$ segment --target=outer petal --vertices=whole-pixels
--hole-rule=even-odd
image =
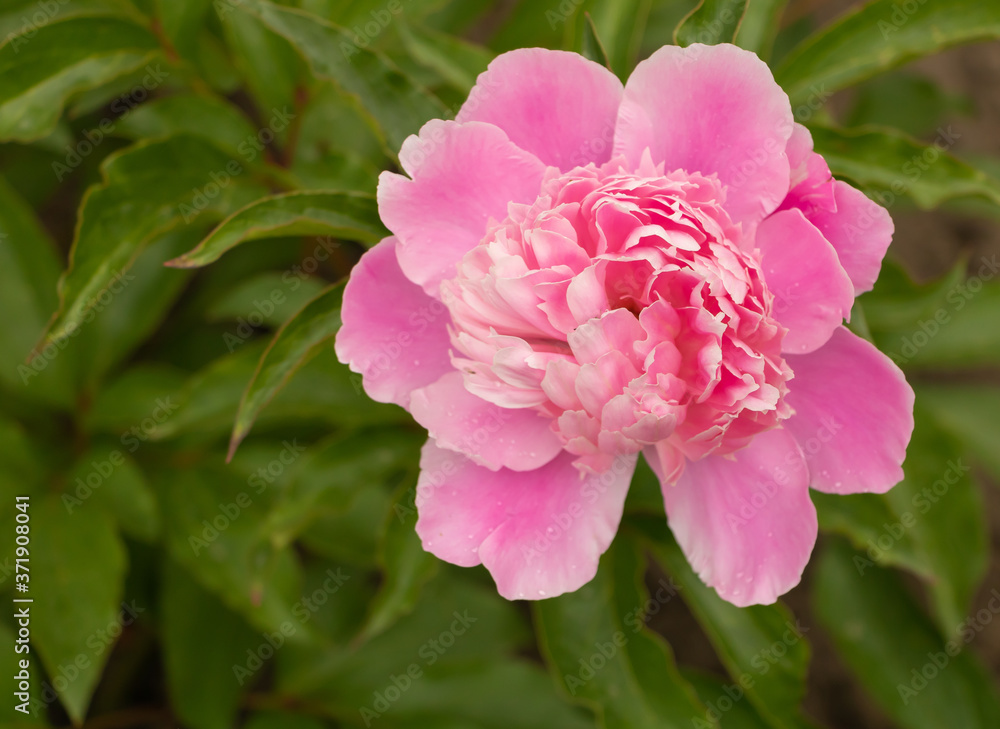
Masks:
[[[665,46],[637,66],[627,83],[615,133],[615,152],[625,154],[632,163],[637,165],[644,150],[650,148],[654,162],[664,161],[667,170],[678,169],[706,174],[716,173],[727,188],[726,210],[747,232],[779,206],[789,189],[790,169],[785,149],[794,125],[788,97],[775,82],[769,68],[752,53],[727,44],[712,46],[694,44],[686,48]]]
[[[842,494],[865,492],[885,493],[903,478],[902,465],[913,428],[914,393],[899,368],[873,345],[841,327],[822,348],[808,355],[786,357],[795,374],[786,401],[796,412],[784,425],[795,436],[804,453],[809,466],[813,488],[824,492]]]
[[[823,234],[836,250],[842,265],[850,277],[855,289],[855,296],[871,290],[878,276],[882,262],[893,236],[894,224],[887,210],[844,181],[834,180],[829,183],[832,187],[836,210],[832,211],[820,209],[808,215],[809,219]]]
[[[855,296],[871,289],[878,275],[882,261],[892,238],[894,226],[888,211],[843,181],[833,180],[828,166],[820,155],[814,152],[811,134],[801,124],[796,124],[787,150],[792,170],[792,189],[779,209],[799,208],[836,249],[842,265],[850,277],[855,288]]]
[[[440,281],[453,275],[456,263],[485,236],[489,219],[505,219],[509,202],[531,203],[538,195],[545,166],[536,157],[513,144],[498,127],[480,123],[461,124],[436,120],[425,124],[419,135],[407,138],[400,153],[401,163],[412,179],[389,172],[381,174],[378,190],[379,213],[384,223],[397,235],[401,244],[398,254],[401,268],[410,280],[422,286],[430,295],[437,296]]]
[[[584,477],[573,465],[573,455],[565,453],[537,470],[519,473],[504,469],[494,472],[478,466],[455,452],[439,448],[430,439],[423,449],[416,501],[419,517],[416,529],[426,550],[447,561],[466,567],[483,563],[495,579],[500,594],[509,599],[536,599],[550,597],[578,589],[596,575],[599,558],[611,543],[619,525],[636,458],[632,456],[616,460],[614,466],[604,474]]]
[[[616,119],[622,95],[622,83],[608,69],[577,54],[538,48],[510,51],[496,58],[478,80],[456,118],[458,122],[478,121],[491,123],[503,129],[514,143],[535,155],[548,165],[555,166],[564,171],[593,162],[600,164],[610,159]]]
[[[397,261],[398,240],[390,236],[364,254],[353,270],[344,290],[342,312],[343,324],[336,337],[335,348],[339,359],[350,366],[352,371],[362,374],[364,387],[369,396],[380,402],[392,402],[408,408],[411,392],[437,380],[445,373],[453,370],[449,354],[450,341],[447,329],[449,318],[447,309],[404,276]]]
[[[777,429],[757,435],[750,445],[734,454],[732,458],[713,456],[689,463],[675,486],[664,485],[663,493],[670,526],[693,568],[706,583],[715,588],[721,597],[738,606],[771,603],[798,583],[815,543],[818,528],[816,512],[808,493],[808,473],[797,446],[788,431]]]
[[[756,240],[768,289],[774,294],[774,316],[788,331],[782,343],[782,351],[801,354],[816,350],[826,342],[850,312],[854,299],[853,285],[840,263],[836,251],[815,226],[808,221],[800,210],[794,209],[775,213],[762,222],[758,229]]]
[[[532,409],[517,409],[503,408],[476,396],[466,389],[460,372],[454,371],[445,375],[435,383],[414,392],[411,401],[411,408],[414,419],[428,430],[439,446],[462,453],[478,464],[495,471],[503,467],[516,471],[529,471],[540,467],[552,460],[563,449],[560,441],[550,428],[550,419],[543,417]]]

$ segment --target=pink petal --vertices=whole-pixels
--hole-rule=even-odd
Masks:
[[[794,125],[788,97],[775,82],[768,67],[752,53],[728,44],[709,46],[694,44],[686,48],[664,46],[638,65],[627,82],[615,135],[615,152],[625,154],[633,165],[638,163],[644,150],[649,147],[654,162],[664,161],[667,170],[679,169],[717,175],[726,188],[726,209],[735,222],[742,222],[746,233],[779,206],[789,189],[790,169],[785,150]]]
[[[378,190],[379,213],[384,223],[400,240],[399,258],[401,267],[408,278],[437,298],[440,281],[454,276],[456,263],[485,236],[489,219],[504,220],[510,202],[529,203],[537,199],[545,166],[533,155],[520,149],[497,127],[481,123],[458,124],[454,122],[435,120],[424,125],[419,136],[408,137],[400,153],[400,162],[412,179],[389,172],[381,173]]]
[[[445,373],[453,370],[449,355],[450,342],[447,327],[450,318],[447,309],[404,276],[397,261],[398,240],[389,236],[364,254],[353,270],[344,290],[342,310],[343,324],[335,339],[337,357],[355,372],[362,374],[364,388],[372,399],[408,407],[412,391],[436,381]]]
[[[491,123],[503,129],[515,144],[533,154],[547,164],[564,171],[593,162],[600,164],[610,159],[616,118],[622,95],[622,84],[609,70],[574,53],[536,48],[515,50],[498,56],[481,76],[455,119],[459,122],[481,121]]]
[[[711,456],[689,463],[675,485],[662,487],[669,524],[691,565],[706,584],[715,588],[721,597],[740,607],[756,604],[769,604],[799,583],[817,537],[817,515],[808,493],[808,472],[796,443],[787,431],[775,429],[756,436],[750,445],[729,457]]]
[[[635,455],[618,459],[606,474],[583,477],[573,465],[574,457],[566,452],[539,469],[523,472],[486,470],[455,452],[440,448],[430,439],[423,449],[416,501],[419,517],[416,528],[425,549],[444,560],[462,566],[485,565],[495,579],[500,594],[508,599],[535,599],[551,597],[578,589],[596,575],[599,559],[613,540],[622,516],[625,498],[635,464]]]
[[[807,355],[786,357],[795,374],[786,401],[796,412],[784,425],[796,438],[805,455],[810,471],[813,489],[829,493],[845,494],[863,492],[885,493],[903,478],[902,464],[913,427],[914,394],[899,368],[873,345],[841,327],[821,349]]]
[[[549,426],[551,421],[531,409],[515,409],[503,408],[478,397],[466,390],[461,372],[454,371],[444,375],[439,381],[412,393],[411,408],[414,419],[427,429],[438,446],[459,452],[467,456],[477,464],[495,471],[503,467],[516,471],[529,471],[540,467],[552,460],[562,449],[562,445]]]
[[[833,247],[797,208],[772,214],[759,225],[756,240],[768,289],[774,294],[774,316],[788,331],[782,343],[782,351],[803,354],[816,350],[826,342],[850,312],[854,298],[854,288]]]
[[[882,261],[891,242],[894,230],[894,224],[887,210],[847,183],[839,180],[831,181],[836,210],[832,211],[820,209],[808,215],[811,222],[818,228],[837,251],[841,264],[851,278],[856,296],[872,289],[880,271]]]

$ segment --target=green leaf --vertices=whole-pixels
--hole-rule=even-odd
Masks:
[[[185,58],[192,59],[197,56],[199,36],[209,10],[212,6],[213,0],[156,0],[157,16],[162,25],[163,31],[179,54]]]
[[[706,712],[677,670],[671,651],[664,641],[644,627],[643,612],[649,597],[641,583],[645,566],[633,545],[619,541],[602,558],[596,578],[576,592],[533,603],[540,648],[554,677],[575,700],[593,709],[601,718],[601,726],[607,729],[630,729],[644,727],[689,727],[693,720],[706,716]]]
[[[771,727],[792,729],[799,726],[799,707],[805,695],[810,650],[806,635],[808,631],[783,604],[757,605],[741,609],[723,600],[695,574],[663,521],[658,519],[645,519],[637,522],[646,538],[643,542],[677,582],[663,587],[671,595],[675,588],[695,615],[708,636],[738,689],[745,692],[749,701]]]
[[[694,43],[702,43],[708,45],[732,42],[738,31],[744,14],[748,5],[748,0],[700,0],[699,4],[683,19],[674,31],[674,41],[677,45],[688,46]]]
[[[123,532],[137,539],[150,542],[159,537],[160,527],[159,508],[153,493],[135,462],[119,448],[104,447],[93,449],[82,457],[67,478],[68,487],[62,498],[63,503],[70,514],[82,514],[81,518],[89,518],[96,508],[113,515]]]
[[[400,22],[397,27],[405,49],[415,61],[435,71],[448,83],[461,92],[468,93],[475,83],[477,76],[485,70],[495,55],[485,48],[441,32]]]
[[[63,339],[85,323],[100,296],[123,283],[129,265],[150,241],[179,226],[192,223],[203,216],[217,219],[261,196],[265,190],[240,175],[246,172],[244,165],[200,139],[188,136],[179,136],[137,145],[109,158],[102,167],[103,183],[90,189],[84,199],[71,255],[71,265],[60,282],[61,308],[48,333],[49,342]]]
[[[706,704],[712,704],[719,701],[720,697],[727,696],[731,693],[735,693],[734,684],[725,682],[717,677],[688,669],[682,669],[683,678],[696,690],[699,699]],[[722,714],[720,722],[721,729],[769,729],[770,725],[760,716],[748,702],[736,700],[732,704],[730,709]]]
[[[287,467],[282,461],[292,461],[299,455],[291,452],[298,445],[292,441],[282,456],[280,444],[263,455],[272,458],[261,467],[266,475],[268,465],[277,473],[268,482],[259,472],[244,478],[236,469],[218,467],[218,454],[210,456],[211,462],[170,468],[151,475],[163,506],[167,547],[171,556],[204,587],[261,631],[280,631],[283,623],[299,626],[293,607],[301,597],[301,573],[292,549],[276,547],[267,541],[263,526],[275,490],[274,485]],[[308,641],[312,632],[307,629],[296,630],[291,640]]]
[[[112,520],[102,512],[95,511],[85,517],[70,515],[57,497],[52,497],[33,500],[29,509],[31,520],[31,582],[27,596],[31,598],[32,638],[48,674],[54,678],[75,667],[80,673],[74,681],[58,682],[55,688],[60,700],[75,724],[81,724],[109,653],[109,641],[122,622],[123,581],[126,569],[126,553]]]
[[[813,603],[818,618],[827,632],[831,634],[839,654],[857,675],[867,692],[905,729],[937,729],[948,726],[976,729],[1000,726],[1000,704],[992,680],[969,649],[957,654],[976,634],[965,620],[945,641],[915,603],[895,573],[875,567],[861,576],[853,563],[857,555],[840,541],[830,544],[818,559]]]
[[[314,299],[281,327],[264,353],[240,403],[230,443],[228,459],[232,457],[236,449],[249,432],[259,413],[264,407],[306,361],[316,354],[319,347],[332,339],[341,325],[340,310],[343,292],[343,283],[330,287]]]
[[[436,573],[439,563],[438,558],[423,549],[420,539],[415,530],[417,518],[416,509],[410,501],[414,491],[413,483],[404,483],[396,492],[393,501],[393,508],[387,515],[380,538],[378,560],[383,573],[384,579],[372,604],[369,618],[362,634],[362,639],[366,640],[390,627],[396,620],[414,609],[424,586]],[[410,475],[415,479],[415,471]]]
[[[1000,482],[1000,451],[996,448],[1000,439],[1000,427],[996,415],[1000,410],[1000,387],[984,384],[921,384],[917,388],[917,397],[922,406],[932,413],[940,426],[947,430],[965,446],[975,454],[976,458],[989,468],[994,479]]]
[[[586,58],[599,64],[611,70],[611,63],[606,50],[598,35],[598,33],[592,17],[589,13],[585,13],[581,43],[579,51]]]
[[[304,65],[292,45],[284,38],[273,32],[259,19],[240,11],[246,3],[226,2],[213,3],[222,22],[225,38],[236,66],[240,70],[255,101],[258,112],[262,115],[296,107],[303,88]]]
[[[0,46],[0,139],[27,142],[42,138],[53,131],[69,98],[75,94],[98,86],[152,62],[160,50],[156,38],[146,29],[126,19],[107,17],[71,17],[64,20],[59,18],[38,28],[32,37],[17,36]]]
[[[377,206],[374,196],[361,193],[332,191],[290,192],[259,200],[238,211],[223,222],[193,250],[169,263],[176,267],[200,267],[216,261],[226,252],[244,242],[267,238],[297,235],[318,235],[363,241],[372,245],[387,234],[379,220]]]
[[[262,636],[229,610],[216,598],[201,587],[172,560],[167,559],[162,580],[162,633],[167,682],[172,704],[181,720],[194,729],[228,729],[234,725],[241,694],[248,689],[253,676],[235,675],[235,668],[248,663],[247,651],[254,651],[263,641]]]
[[[447,109],[425,90],[417,85],[379,53],[356,45],[350,32],[326,22],[313,15],[295,9],[282,7],[262,0],[243,0],[238,8],[254,15],[275,32],[291,41],[308,63],[316,77],[334,82],[347,93],[355,96],[380,127],[389,150],[393,153],[400,148],[406,137],[416,132],[427,120],[447,116]]]
[[[794,48],[775,71],[776,79],[793,100],[793,106],[805,99],[812,88],[831,93],[922,56],[938,52],[951,46],[1000,37],[1000,5],[972,0],[916,0],[908,5],[897,0],[874,0],[847,13],[809,37]]]
[[[824,156],[835,176],[848,178],[864,188],[881,204],[891,206],[900,196],[907,195],[921,208],[931,209],[950,199],[977,195],[1000,205],[1000,181],[945,152],[961,135],[949,129],[942,129],[934,144],[924,144],[892,129],[871,127],[849,130],[810,125],[816,151]]]
[[[7,318],[0,330],[0,380],[7,388],[17,390],[51,404],[69,406],[74,400],[71,357],[65,357],[54,347],[29,360],[28,356],[44,330],[48,320],[58,303],[56,288],[60,267],[53,244],[36,219],[31,209],[0,176],[0,310],[18,314]]]
[[[177,94],[142,104],[116,122],[116,133],[133,140],[168,137],[172,135],[185,134],[203,138],[234,158],[240,159],[247,155],[257,135],[257,131],[242,112],[234,106],[214,97]]]
[[[780,22],[784,11],[788,4],[788,0],[748,0],[745,12],[737,30],[734,42],[741,47],[754,52],[763,59],[767,60],[769,56],[780,26]]]
[[[584,4],[591,21],[584,19],[582,23],[582,33],[596,32],[607,55],[608,67],[624,80],[632,71],[636,63],[648,15],[653,4],[650,0],[625,0],[616,3],[592,2]],[[592,30],[588,29],[592,20]]]
[[[376,432],[368,431],[337,436],[311,449],[296,466],[269,515],[267,530],[273,543],[280,545],[291,543],[312,521],[324,516],[346,515],[359,496],[367,491],[381,492],[377,503],[388,506],[387,498],[402,476],[411,471],[418,458],[422,439],[407,431],[384,429]],[[396,501],[391,511],[393,519],[400,515],[407,517],[412,509],[412,492],[408,501]],[[385,508],[380,513],[383,517],[391,509]],[[335,537],[345,536],[335,531]]]
[[[317,719],[302,715],[285,712],[272,711],[254,714],[244,726],[244,729],[326,729],[327,725]]]
[[[234,288],[224,292],[220,298],[212,302],[206,313],[208,319],[216,321],[222,320],[243,321],[260,317],[265,324],[273,328],[279,327],[325,288],[325,281],[319,278],[304,276],[297,278],[287,273],[266,272],[248,279]],[[297,279],[298,285],[293,285]]]
[[[337,360],[332,348],[320,350],[315,358],[306,363],[258,416],[257,426],[293,422],[299,424],[305,419],[318,419],[324,423],[347,427],[405,422],[410,420],[408,414],[399,407],[375,402],[364,396],[360,378]],[[257,371],[264,347],[265,341],[246,342],[231,355],[220,358],[193,375],[176,395],[176,411],[166,420],[153,426],[145,435],[153,441],[185,436],[198,448],[213,438],[231,434],[234,419],[248,383]]]

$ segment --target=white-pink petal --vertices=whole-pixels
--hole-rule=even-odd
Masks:
[[[756,240],[767,287],[774,296],[774,318],[789,330],[782,341],[782,352],[802,354],[816,350],[824,344],[849,314],[854,300],[854,288],[833,247],[797,208],[778,212],[765,219],[758,228]]]
[[[756,604],[769,604],[798,584],[814,546],[818,531],[816,511],[809,497],[807,469],[795,441],[787,431],[775,429],[756,436],[750,445],[729,457],[711,456],[689,463],[675,485],[666,484],[662,488],[669,524],[689,562],[704,582],[715,589],[722,598],[740,607]]]
[[[350,366],[351,370],[362,375],[364,389],[372,399],[408,407],[411,391],[434,382],[452,369],[449,354],[450,342],[447,327],[449,316],[447,309],[404,276],[397,261],[398,240],[389,236],[364,254],[353,270],[344,290],[342,309],[343,324],[335,339],[335,348],[339,359]]]
[[[520,473],[506,469],[491,471],[450,450],[440,448],[430,439],[423,449],[416,501],[419,516],[416,529],[426,550],[447,561],[464,567],[482,563],[491,572],[501,595],[509,599],[543,599],[576,590],[595,577],[600,556],[607,550],[617,532],[636,457],[618,458],[606,474],[583,476],[573,464],[573,455],[563,454],[541,468]]]
[[[441,447],[462,453],[478,464],[495,471],[506,467],[514,471],[529,471],[543,466],[561,452],[563,446],[550,427],[551,419],[540,416],[535,410],[526,408],[513,409],[500,407],[469,392],[465,387],[461,372],[454,371],[446,374],[436,382],[413,392],[410,405],[414,419],[429,431],[430,436]]]
[[[400,160],[410,178],[390,172],[381,173],[378,189],[379,212],[383,222],[400,240],[399,259],[401,268],[409,279],[423,287],[431,296],[437,296],[441,281],[454,276],[457,262],[484,237],[490,220],[503,220],[507,215],[509,203],[532,203],[538,195],[545,166],[538,158],[516,146],[497,126],[475,122],[464,124],[435,120],[424,125],[419,135],[407,138],[400,153]]]
[[[786,400],[796,413],[785,422],[785,428],[794,435],[803,451],[810,469],[812,487],[823,492],[841,494],[865,492],[885,493],[903,478],[902,465],[913,428],[914,393],[900,369],[872,344],[841,327],[822,348],[807,355],[786,358],[795,373]]]
[[[492,124],[504,130],[512,142],[536,156],[545,163],[564,171],[593,162],[601,165],[611,157],[616,118],[622,95],[622,85],[618,78],[606,68],[575,53],[528,47],[499,55],[480,77],[455,119],[460,122],[480,121]]]
[[[626,84],[615,136],[615,152],[625,155],[636,166],[648,147],[654,162],[665,162],[666,169],[717,175],[727,190],[725,207],[735,222],[742,222],[747,233],[780,205],[789,189],[790,169],[785,147],[793,130],[793,117],[788,97],[775,81],[767,65],[754,54],[729,44],[710,46],[694,44],[686,48],[665,45],[636,67]]]

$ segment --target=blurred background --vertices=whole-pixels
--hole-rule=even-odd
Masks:
[[[336,0],[0,0],[0,413],[0,594],[32,597],[29,715],[17,711],[11,680],[0,708],[2,727],[314,728],[631,727],[996,729],[1000,724],[1000,561],[1000,277],[1000,5],[980,0],[851,3],[832,0]],[[851,324],[902,366],[917,392],[917,426],[901,484],[886,496],[816,497],[822,534],[804,581],[777,605],[741,610],[722,602],[692,574],[668,531],[651,473],[636,474],[623,529],[594,582],[577,593],[532,605],[503,601],[483,568],[458,569],[424,554],[413,531],[417,456],[425,435],[400,408],[372,403],[333,353],[341,282],[364,250],[385,234],[372,199],[380,170],[396,169],[400,142],[429,118],[452,116],[495,54],[529,45],[580,51],[626,78],[637,62],[665,43],[734,41],[766,58],[833,170],[890,209],[897,231],[876,290],[859,299]],[[30,587],[21,594],[14,561],[18,494],[30,498]],[[7,608],[0,615],[0,675],[17,675],[18,623]]]

